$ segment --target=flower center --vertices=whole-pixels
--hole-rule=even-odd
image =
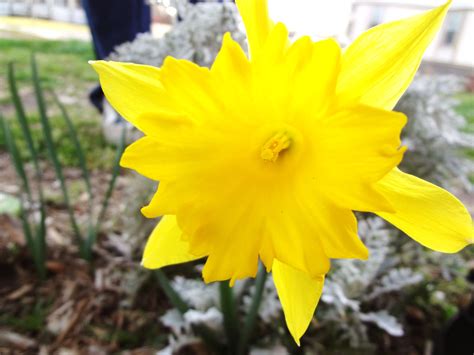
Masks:
[[[261,150],[261,154],[260,155],[263,160],[271,162],[275,162],[278,158],[280,153],[284,150],[289,148],[291,144],[291,139],[287,131],[283,129],[283,131],[278,132],[267,141],[264,145]]]

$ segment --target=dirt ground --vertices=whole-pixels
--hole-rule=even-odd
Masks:
[[[125,349],[134,349],[131,354],[151,354],[155,352],[148,345],[156,349],[166,337],[156,318],[169,306],[151,274],[140,267],[139,257],[142,241],[137,241],[137,250],[131,250],[128,242],[123,239],[113,225],[115,220],[114,215],[123,213],[124,187],[130,181],[127,175],[120,177],[98,242],[94,249],[94,259],[91,265],[79,257],[76,245],[72,242],[66,211],[60,200],[56,199],[58,187],[51,169],[45,166],[44,171],[45,185],[51,188],[48,204],[47,234],[48,252],[47,263],[48,275],[45,281],[39,281],[34,269],[32,261],[25,244],[19,219],[8,215],[0,216],[0,339],[0,354],[36,353],[49,354],[67,350],[74,354],[75,349],[81,349],[80,353],[103,354]],[[17,177],[7,154],[0,152],[0,193],[17,194]],[[102,172],[96,172],[91,176],[94,193],[99,201],[110,175]],[[87,212],[84,201],[85,195],[79,193],[75,198],[75,210],[78,220],[85,220]],[[64,170],[69,186],[81,180],[79,170],[73,168]]]

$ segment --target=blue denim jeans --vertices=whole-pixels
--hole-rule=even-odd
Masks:
[[[143,0],[82,0],[82,4],[87,17],[88,22],[92,36],[96,59],[104,59],[113,51],[115,47],[125,42],[132,41],[140,33],[149,32],[151,24],[151,15],[150,6]],[[93,105],[95,106],[102,112],[102,104],[104,95],[99,85],[90,94],[90,99]]]

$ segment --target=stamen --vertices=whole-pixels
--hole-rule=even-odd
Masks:
[[[280,153],[284,150],[289,148],[291,144],[291,140],[286,130],[280,132],[276,133],[273,137],[268,140],[262,148],[261,153],[261,158],[266,161],[275,162],[278,158]]]

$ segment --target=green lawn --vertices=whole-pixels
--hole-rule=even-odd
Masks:
[[[474,134],[474,93],[466,93],[468,92],[458,95],[459,102],[460,102],[457,108],[457,112],[462,115],[466,118],[467,124],[465,131]],[[466,154],[474,160],[474,149],[467,149]],[[471,179],[474,184],[474,176],[472,176]]]
[[[34,94],[32,87],[31,72],[31,56],[34,52],[37,62],[41,81],[44,88],[55,92],[66,107],[69,114],[75,125],[91,168],[108,168],[113,160],[114,148],[107,145],[102,136],[101,129],[101,118],[99,114],[88,102],[88,91],[97,84],[97,75],[87,62],[95,57],[90,43],[75,40],[65,41],[32,40],[28,39],[0,39],[0,109],[5,117],[9,120],[23,155],[28,158],[27,153],[15,115],[7,82],[7,67],[10,62],[14,63],[18,89],[26,107],[33,134],[41,153],[45,156],[46,151],[42,136]],[[48,111],[53,129],[53,135],[59,148],[59,155],[64,165],[77,165],[77,155],[73,145],[67,134],[66,127],[58,109],[51,99],[47,97],[48,105]],[[0,149],[3,149],[3,137],[0,131]]]
[[[460,103],[457,109],[458,113],[462,115],[466,118],[468,125],[466,129],[470,132],[474,132],[474,93],[463,93],[458,96]]]
[[[38,63],[41,69],[41,76],[45,86],[49,88],[57,88],[66,82],[83,84],[86,83],[92,83],[96,80],[96,76],[86,61],[94,59],[91,43],[73,40],[67,41],[0,39],[0,73],[0,77],[5,78],[7,63],[14,62],[17,71],[16,76],[20,83],[27,83],[30,79],[30,57],[32,52],[36,54]]]

